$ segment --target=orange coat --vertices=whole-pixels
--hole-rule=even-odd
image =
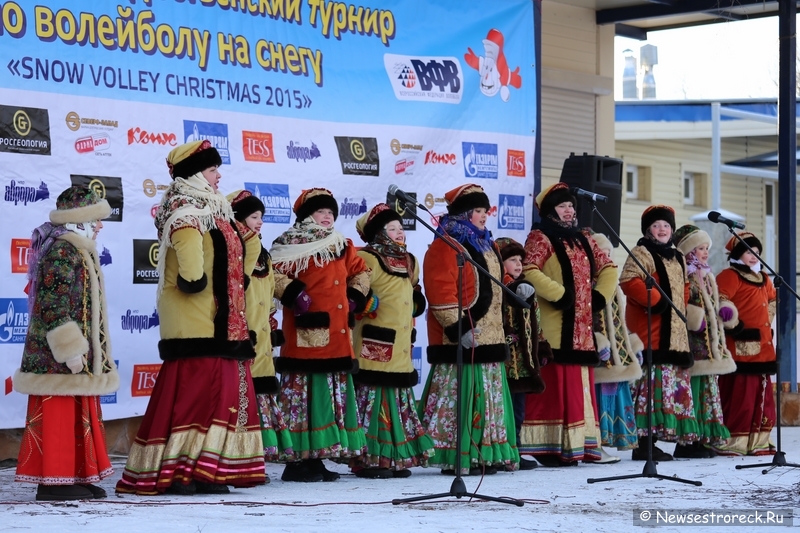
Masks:
[[[286,306],[292,306],[303,289],[307,292],[311,300],[309,312],[296,317],[290,308],[284,308],[282,327],[286,342],[280,349],[280,356],[276,363],[276,369],[280,372],[293,372],[322,373],[344,371],[352,371],[357,368],[351,341],[351,329],[355,323],[354,314],[349,312],[349,300],[356,302],[357,311],[363,308],[369,291],[369,271],[363,259],[358,256],[350,239],[338,258],[319,268],[312,259],[307,268],[295,276],[280,273],[282,264],[275,262],[276,280],[275,296]]]

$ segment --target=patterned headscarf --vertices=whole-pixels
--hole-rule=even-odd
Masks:
[[[494,243],[491,232],[487,228],[480,230],[470,221],[474,210],[471,209],[465,212],[453,215],[443,215],[440,220],[437,230],[456,239],[460,244],[468,243],[480,252],[486,252],[492,249]]]

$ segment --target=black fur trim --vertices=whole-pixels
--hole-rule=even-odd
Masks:
[[[222,166],[222,159],[216,148],[212,147],[192,154],[181,161],[173,165],[172,170],[172,179],[179,177],[186,178],[215,166]]]
[[[330,317],[329,313],[322,311],[318,312],[309,312],[295,317],[295,326],[298,328],[330,328]]]
[[[751,328],[745,328],[742,322],[738,324],[742,325],[742,329],[735,334],[730,335],[737,341],[748,341],[761,342],[761,335],[760,330]]]
[[[408,388],[417,385],[419,381],[419,377],[416,369],[409,373],[393,372],[385,372],[361,369],[352,379],[357,383],[370,386],[381,387],[385,387]]]
[[[641,223],[641,231],[643,235],[646,235],[649,228],[652,224],[658,220],[664,220],[671,226],[673,233],[676,228],[675,215],[673,211],[663,206],[655,206],[651,209],[647,210],[642,214]]]
[[[463,213],[475,208],[482,207],[488,210],[491,209],[491,204],[487,195],[481,191],[460,195],[452,204],[448,205],[447,210],[449,215],[457,215],[455,214]]]
[[[191,282],[186,280],[179,274],[177,278],[176,286],[181,291],[188,294],[195,294],[203,291],[207,287],[208,279],[204,272],[200,279]]]
[[[474,360],[472,353],[472,349],[463,349],[462,354],[463,360],[463,364],[477,364],[501,362],[505,362],[508,358],[509,354],[507,344],[501,344],[483,345],[475,348]],[[432,345],[427,347],[427,359],[429,364],[456,364],[457,350],[457,345]]]
[[[736,361],[737,368],[735,373],[740,374],[746,374],[750,375],[755,374],[766,374],[768,375],[777,374],[778,370],[778,365],[777,361],[766,362],[744,363]]]
[[[351,330],[355,328],[356,324],[355,312],[348,312],[348,326]]]
[[[691,368],[694,364],[694,360],[693,356],[690,352],[686,352],[671,350],[653,350],[652,352],[653,364],[662,365],[671,365],[678,366],[682,368]],[[647,355],[645,350],[643,355],[645,359],[643,365],[647,364],[646,359]]]
[[[339,209],[338,204],[333,196],[326,194],[319,194],[310,198],[299,207],[296,212],[296,220],[301,221],[310,216],[319,209],[328,208],[333,212],[334,220],[338,219]]]
[[[729,258],[735,260],[740,259],[745,252],[749,251],[745,245],[740,241],[738,239],[729,254]],[[757,248],[761,252],[764,250],[761,242],[756,236],[752,235],[742,240],[752,248]],[[746,267],[746,271],[750,271],[749,267]]]
[[[559,187],[553,189],[542,199],[542,203],[539,209],[540,217],[544,218],[548,215],[555,215],[555,207],[560,204],[566,202],[571,202],[576,209],[578,205],[575,196],[570,192],[568,188]]]
[[[248,330],[248,333],[250,340],[254,347],[257,343],[257,334],[256,332],[252,330]]]
[[[247,290],[250,284],[251,279],[249,278],[251,277],[246,274],[244,274],[244,281],[243,286],[245,291]]]
[[[227,285],[228,281],[227,271],[228,267],[228,258],[227,247],[224,236],[219,229],[211,229],[208,233],[211,238],[214,254],[212,269],[212,288],[217,308],[214,318],[214,337],[219,340],[223,340],[227,339],[230,304]]]
[[[362,337],[364,338],[393,344],[395,341],[397,333],[395,329],[376,326],[372,324],[365,324],[362,329]]]
[[[726,336],[731,336],[729,337],[735,338],[743,331],[744,327],[744,323],[740,320],[734,327],[730,328],[725,328],[725,332]]]
[[[411,342],[413,345],[416,341],[417,336],[417,332],[416,328],[412,328],[411,337]]]
[[[655,305],[651,306],[651,313],[654,315],[660,315],[665,313],[667,311],[672,309],[666,299],[662,297]]]
[[[598,312],[602,310],[606,309],[607,302],[605,297],[597,290],[593,289],[591,295],[592,293],[592,304],[591,302],[593,312]]]
[[[347,287],[346,293],[348,300],[349,300],[355,303],[355,307],[354,312],[359,313],[363,312],[369,299],[373,294],[371,290],[365,295],[357,289],[353,287]]]
[[[412,316],[415,318],[421,316],[425,312],[427,305],[427,301],[422,291],[418,290],[414,290],[412,293],[412,300],[414,307]]]
[[[252,196],[247,196],[241,200],[231,205],[234,213],[234,217],[237,221],[242,222],[248,217],[257,211],[261,211],[262,215],[265,211],[265,207],[262,201],[258,197],[251,195]]]
[[[295,279],[287,285],[280,299],[281,304],[285,307],[291,309],[293,308],[298,297],[306,287],[305,283],[297,279]]]
[[[674,364],[688,369],[695,363],[692,354],[688,352],[676,352],[670,349],[671,341],[671,323],[673,315],[673,310],[662,294],[660,301],[653,308],[653,312],[661,315],[660,322],[660,335],[658,348],[653,350],[654,358],[656,353],[663,354],[664,361],[657,364]],[[646,246],[652,257],[659,284],[664,293],[672,300],[673,293],[669,277],[662,256],[658,253],[654,253],[658,248],[650,248]],[[676,249],[670,249],[674,251],[674,259],[678,261],[683,270],[685,279],[685,265],[682,254]],[[679,287],[680,293],[682,299],[683,287]],[[664,305],[663,311],[658,309],[659,305]],[[654,220],[669,220],[662,218],[655,218]],[[674,232],[674,216],[672,226]],[[648,241],[650,239],[642,239]]]
[[[301,359],[286,357],[277,357],[275,361],[276,370],[281,373],[336,373],[341,372],[353,374],[358,373],[358,361],[349,356],[325,359]]]
[[[255,351],[251,341],[231,341],[214,338],[189,338],[187,339],[164,339],[158,342],[159,356],[164,361],[170,361],[200,357],[216,357],[239,360],[247,360],[255,358]]]
[[[253,377],[252,379],[254,391],[255,394],[274,394],[280,391],[280,385],[278,379],[274,376],[268,376],[264,377]]]
[[[538,370],[530,376],[518,379],[508,379],[509,389],[511,393],[521,393],[540,394],[545,391],[546,385]]]
[[[282,329],[278,329],[270,331],[270,338],[272,347],[279,347],[285,344],[286,340]]]
[[[397,221],[402,223],[402,216],[392,208],[381,211],[365,224],[361,235],[364,242],[368,244],[374,241],[378,233],[389,223],[393,221]]]
[[[565,291],[561,298],[555,302],[551,302],[552,307],[556,310],[563,311],[570,308],[574,305],[575,301],[575,297],[574,290],[567,286],[564,286]]]
[[[553,348],[552,351],[554,363],[566,365],[577,365],[591,367],[597,367],[600,363],[600,359],[597,351],[593,350],[557,349]]]

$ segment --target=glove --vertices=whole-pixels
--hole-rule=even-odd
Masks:
[[[478,346],[478,343],[475,337],[480,333],[480,328],[475,328],[463,334],[461,338],[460,343],[465,349],[470,349]]]
[[[70,370],[72,374],[77,374],[83,371],[85,362],[85,358],[81,355],[77,355],[67,360],[65,363]]]
[[[296,299],[295,304],[293,310],[295,316],[303,315],[309,311],[312,300],[306,291],[302,290]]]
[[[728,322],[733,318],[734,314],[733,309],[732,309],[728,307],[722,307],[719,311],[719,315],[721,319],[725,322]]]
[[[528,300],[535,292],[534,287],[526,283],[524,283],[519,285],[516,289],[516,295],[524,300]]]
[[[609,360],[611,356],[610,348],[608,347],[603,347],[605,348],[601,348],[598,352],[599,357],[602,362],[605,362]]]
[[[357,303],[350,299],[348,299],[348,304],[349,312],[354,313],[357,307]]]
[[[637,351],[636,354],[636,356],[640,366],[644,365],[643,352],[641,351]]]
[[[705,331],[707,326],[707,324],[705,318],[704,318],[701,323],[699,328],[697,331],[697,333],[701,333]]]

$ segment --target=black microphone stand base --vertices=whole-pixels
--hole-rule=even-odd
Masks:
[[[599,482],[643,478],[649,478],[679,482],[698,486],[702,486],[702,482],[698,481],[689,480],[677,477],[658,474],[655,461],[651,460],[647,460],[641,474],[635,474],[602,478],[588,478],[586,482],[590,484]]]
[[[768,462],[769,468],[762,469],[762,474],[766,474],[776,468],[781,467],[800,468],[800,464],[790,463],[787,462],[785,456],[785,452],[781,451],[776,451],[770,464]],[[744,469],[755,468],[765,466],[765,463],[755,463],[757,464],[742,465],[738,465],[734,468],[738,470]]]
[[[448,497],[454,497],[458,499],[465,497],[514,505],[521,507],[525,504],[523,501],[507,497],[496,497],[483,495],[475,493],[467,492],[465,484],[461,477],[457,477],[452,484],[449,492],[399,499],[393,499],[391,504],[396,505],[407,503],[412,503]]]

